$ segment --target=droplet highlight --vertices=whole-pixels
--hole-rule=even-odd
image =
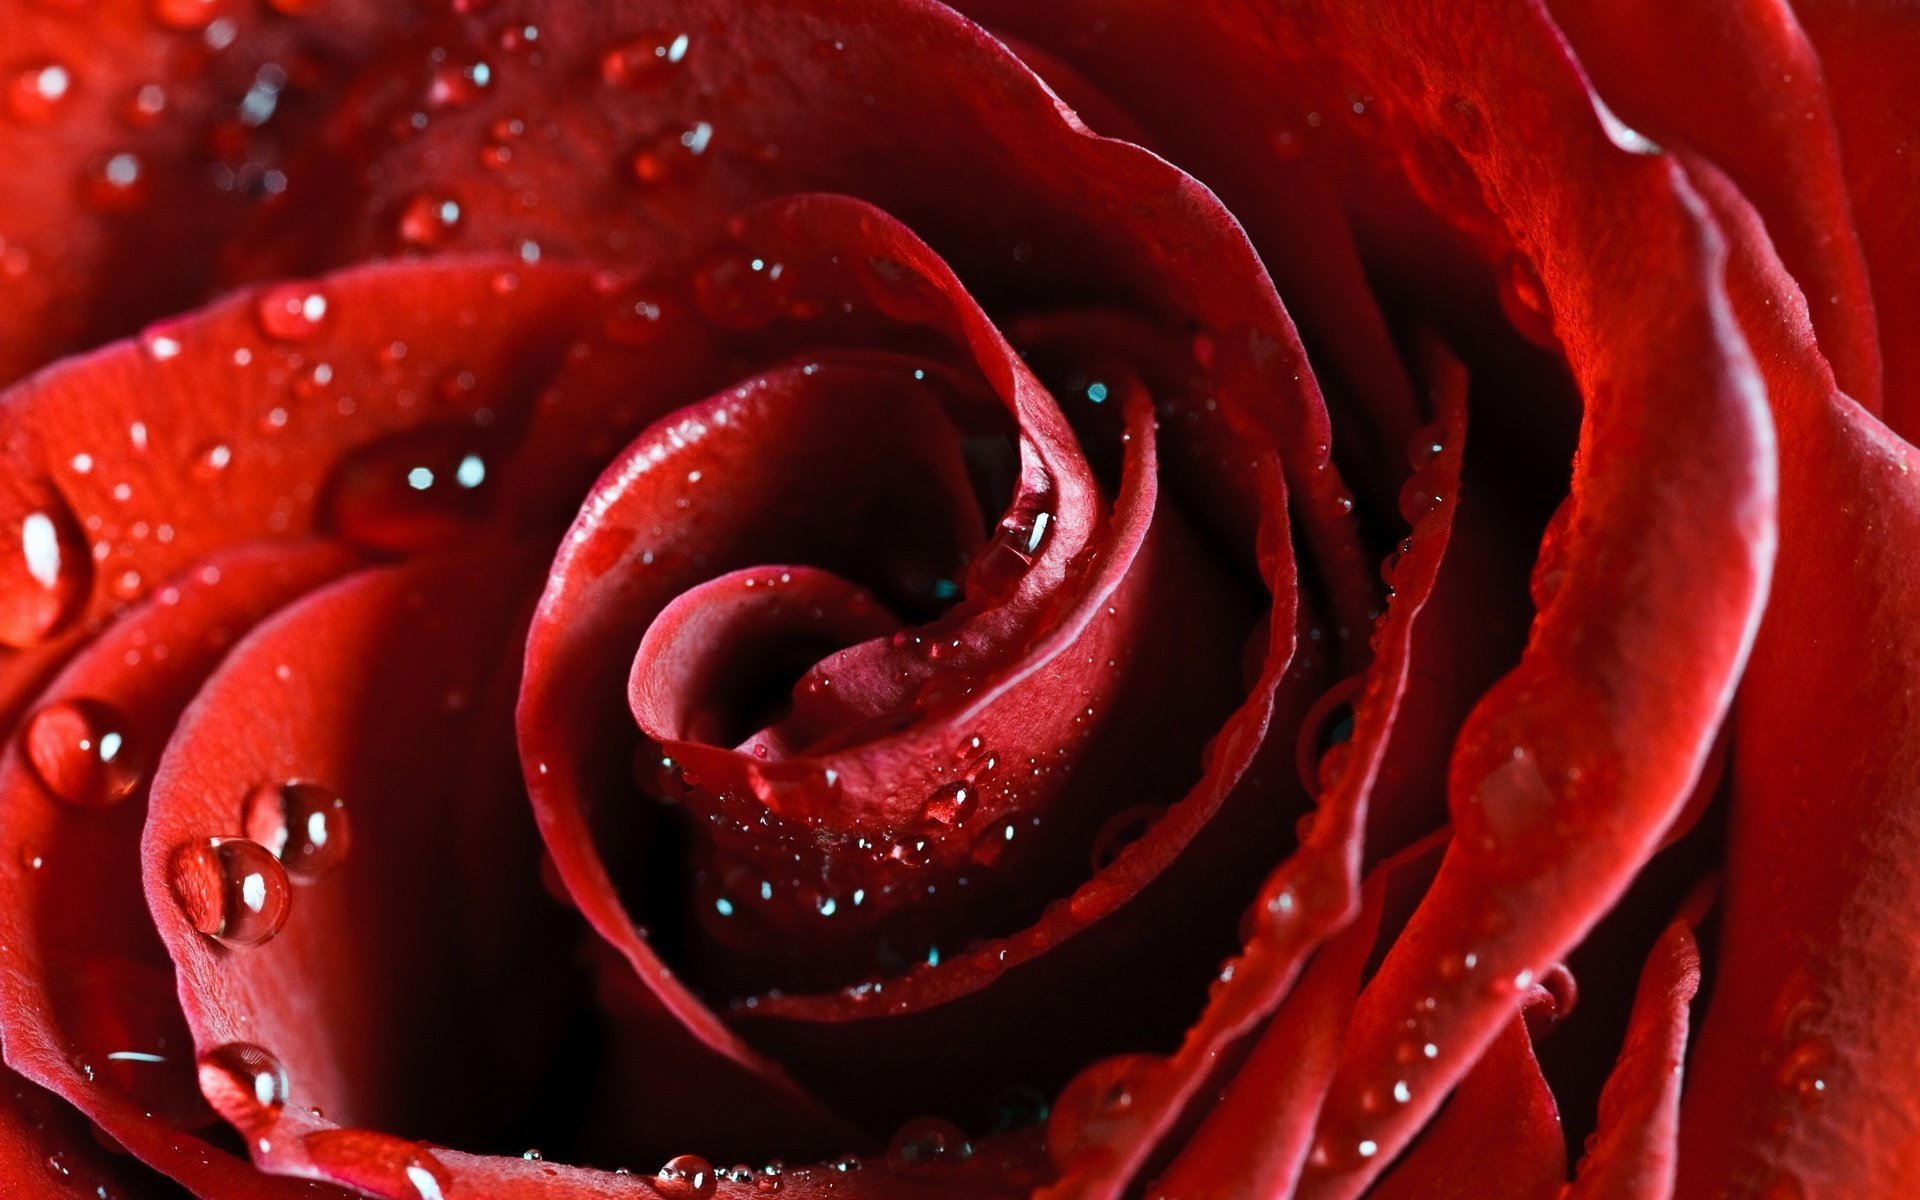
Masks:
[[[290,912],[291,891],[284,867],[266,848],[247,838],[215,837],[184,844],[175,850],[171,864],[171,885],[185,917],[197,931],[231,947],[250,947],[265,943],[280,932]]]

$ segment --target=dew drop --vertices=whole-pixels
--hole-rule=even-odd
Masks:
[[[349,822],[343,799],[318,784],[301,781],[264,784],[250,792],[243,811],[243,832],[271,852],[291,874],[311,877],[322,874],[344,861],[349,845]]]
[[[1053,517],[1042,496],[1028,495],[1018,500],[1000,522],[994,537],[969,566],[966,591],[969,595],[996,598],[1010,595],[1039,556],[1052,531]]]
[[[1091,856],[1091,867],[1096,872],[1103,870],[1114,862],[1128,846],[1139,840],[1165,812],[1164,806],[1145,804],[1132,806],[1110,817],[1095,835]]]
[[[713,135],[713,127],[706,121],[696,121],[684,127],[673,127],[649,137],[635,150],[630,163],[633,176],[645,185],[662,185],[680,182],[690,178],[703,163]]]
[[[787,301],[788,285],[783,264],[736,250],[722,252],[707,261],[693,277],[695,302],[707,319],[723,329],[735,332],[748,332],[768,325],[783,314]]]
[[[88,162],[83,178],[83,194],[88,204],[97,211],[110,214],[130,212],[140,207],[146,200],[149,190],[148,172],[140,157],[128,150],[95,157]]]
[[[53,703],[37,711],[28,721],[23,736],[26,759],[41,784],[57,798],[80,806],[104,806],[120,801],[137,788],[145,773],[145,759],[126,736],[124,719],[109,706],[93,700],[70,700]]]
[[[1546,288],[1535,266],[1525,254],[1515,252],[1508,255],[1499,266],[1497,280],[1500,305],[1510,324],[1526,339],[1548,349],[1559,349]]]
[[[171,884],[184,913],[193,928],[229,946],[242,947],[260,945],[275,936],[283,926],[290,912],[290,887],[283,867],[266,848],[246,838],[218,837],[185,843],[175,850],[171,864]]]
[[[600,63],[602,80],[609,86],[631,91],[649,90],[665,82],[685,60],[691,45],[689,34],[672,30],[657,30],[623,42],[609,49],[602,55]]]
[[[331,1129],[312,1132],[303,1137],[303,1145],[312,1159],[323,1162],[353,1186],[390,1195],[411,1195],[420,1200],[447,1200],[453,1189],[452,1176],[425,1146],[396,1137],[365,1130]]]
[[[71,510],[52,488],[0,484],[0,571],[0,645],[21,648],[40,644],[63,632],[83,607],[92,583],[92,560]]]
[[[278,1058],[260,1046],[245,1042],[234,1042],[217,1047],[198,1058],[198,1076],[202,1093],[225,1120],[247,1135],[272,1123],[285,1105],[288,1094],[287,1076]]]
[[[464,218],[462,207],[456,199],[447,194],[428,192],[416,195],[402,207],[397,230],[402,241],[409,246],[422,249],[430,249],[444,244],[458,229]]]
[[[58,64],[43,64],[18,71],[7,89],[7,110],[17,121],[39,122],[51,118],[68,98],[72,85],[72,77],[66,68]]]
[[[707,1160],[696,1155],[687,1154],[674,1157],[661,1167],[656,1176],[656,1186],[662,1195],[677,1200],[703,1200],[714,1195],[718,1182],[715,1170]]]
[[[886,1151],[886,1166],[895,1173],[906,1175],[938,1174],[941,1168],[956,1164],[972,1156],[973,1148],[965,1133],[950,1121],[935,1117],[924,1117],[908,1122],[895,1133]]]
[[[487,494],[488,458],[470,426],[429,427],[376,441],[351,452],[336,465],[327,482],[322,504],[326,527],[361,546],[390,552],[407,553],[442,546],[463,536],[483,513]]]
[[[619,345],[634,348],[646,346],[658,339],[665,328],[663,319],[668,310],[664,299],[653,291],[635,288],[624,290],[613,297],[606,312],[603,327],[608,339]]]
[[[973,786],[965,782],[956,781],[939,788],[930,795],[925,804],[925,814],[931,819],[944,826],[955,827],[962,825],[975,810],[977,797]]]
[[[1411,525],[1416,525],[1445,502],[1446,496],[1444,482],[1437,472],[1417,471],[1404,482],[1398,498],[1398,507],[1403,519]]]
[[[272,287],[261,293],[256,302],[256,317],[263,332],[273,339],[284,342],[297,342],[305,340],[317,333],[330,308],[325,292],[309,286],[292,284]]]

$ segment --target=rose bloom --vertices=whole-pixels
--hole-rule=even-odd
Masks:
[[[1920,11],[1892,0],[401,0],[0,0],[0,1195],[11,1198],[1221,1198],[1896,1198],[1920,1189],[1920,455],[1905,438],[1920,427]]]

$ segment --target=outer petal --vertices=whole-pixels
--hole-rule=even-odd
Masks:
[[[1729,278],[1734,299],[1764,365],[1781,434],[1782,520],[1780,570],[1735,716],[1732,767],[1733,810],[1722,925],[1710,1001],[1683,1108],[1679,1193],[1780,1189],[1780,1194],[1896,1195],[1920,1181],[1920,1113],[1912,1082],[1912,1047],[1920,1045],[1920,1019],[1909,999],[1920,985],[1920,939],[1912,920],[1920,890],[1915,854],[1920,845],[1920,753],[1911,698],[1920,667],[1909,631],[1920,612],[1911,548],[1920,543],[1920,454],[1834,387],[1812,345],[1805,305],[1771,250],[1759,221],[1726,180],[1701,163],[1692,168],[1740,251]]]

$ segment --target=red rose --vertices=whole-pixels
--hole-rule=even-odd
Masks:
[[[1907,96],[1920,21],[1872,0],[1490,4],[924,0],[449,0],[0,0],[0,721],[0,1194],[27,1197],[972,1197],[1895,1196],[1920,1180],[1915,701],[1920,390],[1920,113]]]

